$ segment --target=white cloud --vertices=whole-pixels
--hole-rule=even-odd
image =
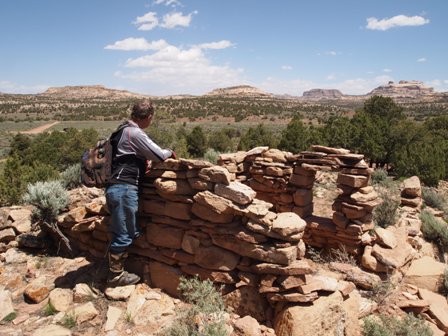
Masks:
[[[386,68],[382,70],[384,71],[382,72],[388,73],[392,72],[392,69]]]
[[[435,79],[424,83],[428,86],[431,87],[433,87],[435,91],[442,92],[448,92],[448,79],[443,80],[439,79]]]
[[[136,19],[133,23],[138,26],[138,30],[147,31],[151,30],[158,26],[159,22],[158,18],[157,17],[157,13],[153,12],[149,12],[141,16],[136,18]]]
[[[237,85],[247,81],[243,78],[244,70],[233,68],[228,65],[219,65],[213,64],[205,55],[202,47],[198,46],[194,46],[187,49],[183,49],[169,44],[151,54],[136,58],[131,58],[126,61],[125,65],[130,71],[121,71],[114,73],[117,77],[145,84],[145,91],[150,94],[157,94],[162,95],[180,93],[199,94],[203,94],[216,88]]]
[[[114,50],[132,51],[135,50],[145,51],[150,50],[160,50],[168,45],[165,40],[162,39],[157,41],[149,42],[144,38],[127,38],[123,40],[117,41],[113,44],[105,46],[105,49]]]
[[[160,25],[161,27],[169,29],[172,29],[179,26],[184,27],[188,27],[190,24],[192,19],[192,15],[199,13],[196,11],[184,16],[181,12],[175,12],[164,15],[163,20],[163,21]]]
[[[335,80],[336,79],[336,75],[334,74],[330,74],[325,78],[328,80]]]
[[[413,17],[402,15],[398,15],[391,18],[387,18],[379,20],[374,17],[367,18],[367,24],[366,29],[385,31],[391,28],[403,26],[419,26],[427,24],[431,21],[421,16],[411,16]]]
[[[197,46],[198,48],[205,49],[224,49],[229,47],[233,45],[230,41],[226,40],[220,40],[222,41],[208,43],[204,43]]]
[[[428,60],[424,57],[420,58],[416,61],[419,62],[425,62]]]
[[[180,6],[182,5],[179,1],[175,0],[155,0],[154,3],[156,5],[164,4],[166,6],[171,6],[175,7],[176,6]]]
[[[5,80],[0,80],[0,92],[4,93],[15,94],[32,94],[41,93],[48,89],[49,87],[50,86],[42,84],[36,85],[23,85],[15,83]]]
[[[289,71],[293,69],[293,67],[289,65],[285,65],[281,66],[281,69],[284,70]]]

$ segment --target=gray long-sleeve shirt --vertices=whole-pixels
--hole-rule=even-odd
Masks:
[[[112,164],[112,176],[110,180],[110,184],[124,183],[138,185],[140,179],[144,174],[146,166],[146,160],[157,162],[163,161],[172,156],[172,151],[167,149],[163,149],[150,139],[146,133],[132,120],[129,120],[118,128],[120,129],[113,138],[112,142],[114,149],[114,154]]]

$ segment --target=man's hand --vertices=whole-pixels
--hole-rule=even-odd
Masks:
[[[177,159],[177,157],[176,153],[172,150],[171,151],[172,153],[170,158],[175,159]]]

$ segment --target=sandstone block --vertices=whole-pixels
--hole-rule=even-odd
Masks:
[[[281,235],[286,237],[294,234],[299,233],[304,231],[306,227],[306,222],[296,214],[291,212],[285,212],[277,215],[277,217],[273,220],[272,225],[272,231],[273,231]]]
[[[194,191],[191,187],[188,181],[184,180],[174,180],[158,178],[154,181],[154,184],[155,188],[163,193],[169,194],[184,195],[191,195],[195,192]]]
[[[168,226],[155,224],[151,224],[147,226],[146,235],[147,241],[152,244],[158,246],[169,248],[180,249],[182,245],[183,236],[184,234],[184,230]]]
[[[204,180],[216,183],[219,183],[227,185],[232,181],[230,172],[226,169],[226,168],[218,166],[212,166],[214,167],[203,168],[200,170],[198,176]]]
[[[410,284],[414,285],[420,288],[429,290],[435,292],[439,290],[442,284],[444,277],[444,273],[447,266],[443,263],[439,262],[428,256],[424,256],[424,257],[414,260],[411,264],[404,277],[404,282]]]
[[[294,204],[300,207],[303,207],[309,205],[313,200],[313,191],[310,189],[297,189],[295,193],[293,195]]]
[[[200,244],[200,240],[196,237],[195,236],[190,234],[188,232],[184,234],[181,245],[182,249],[186,252],[191,254],[195,254],[196,250],[199,248]]]
[[[305,218],[311,216],[313,213],[313,203],[311,203],[307,205],[302,207],[298,206],[293,207],[291,211],[295,213],[301,217],[301,218]]]
[[[372,256],[372,247],[370,246],[366,246],[364,250],[364,252],[361,261],[362,266],[369,270],[376,272],[380,272],[384,273],[387,272],[387,267],[383,264],[382,263],[378,262],[376,258]]]
[[[314,183],[315,177],[313,176],[306,176],[302,175],[292,174],[289,180],[289,183],[296,186],[307,189],[311,189]]]
[[[368,185],[369,179],[367,176],[359,175],[355,175],[345,174],[339,173],[337,179],[336,183],[346,185],[350,187],[356,188],[360,188],[365,187]]]
[[[403,186],[402,193],[401,191],[402,196],[407,196],[410,198],[417,197],[421,197],[421,185],[420,180],[417,176],[413,176],[403,181]]]
[[[287,307],[277,315],[274,325],[275,334],[279,336],[304,336],[327,335],[335,335],[339,334],[339,330],[345,330],[346,313],[342,305],[343,299],[341,293],[337,292],[327,297],[321,297],[314,301],[312,306],[298,306]]]
[[[312,145],[312,150],[317,152],[321,152],[329,154],[349,154],[350,152],[350,150],[342,148],[336,148],[318,145]]]
[[[217,195],[209,191],[203,191],[198,193],[194,196],[194,200],[199,204],[207,207],[219,214],[233,214],[234,210],[232,209],[236,208],[231,200]]]
[[[236,203],[244,205],[252,202],[256,195],[256,192],[251,188],[239,182],[232,182],[228,185],[220,184],[216,184],[215,187],[214,192],[218,195],[228,199]]]
[[[201,267],[194,265],[184,265],[180,267],[182,272],[191,275],[197,275],[203,281],[208,279],[215,283],[230,284],[235,284],[238,280],[234,272],[226,272],[214,271],[209,269],[205,269]]]
[[[208,221],[214,223],[221,223],[219,224],[231,223],[234,217],[232,213],[222,213],[220,214],[212,210],[210,207],[202,205],[198,203],[194,203],[191,209],[192,213],[198,217],[206,221]]]
[[[197,190],[202,190],[200,191],[207,190],[212,190],[214,185],[214,183],[207,181],[204,180],[200,178],[191,178],[187,180],[189,181],[188,182],[192,188],[192,189]]]
[[[14,312],[14,308],[12,302],[11,293],[7,290],[6,290],[2,287],[0,287],[0,308],[1,306],[0,313],[0,321],[1,321],[10,314]]]
[[[397,240],[395,236],[394,232],[391,231],[380,227],[376,227],[378,228],[375,228],[375,233],[378,243],[384,246],[385,247],[393,249],[397,246]]]
[[[297,247],[293,246],[278,248],[269,244],[252,244],[236,239],[230,235],[221,235],[213,234],[212,237],[213,243],[224,248],[232,251],[242,256],[246,256],[255,259],[272,263],[276,263],[282,265],[290,265],[297,257]]]
[[[209,247],[202,247],[197,249],[194,258],[194,263],[204,268],[212,270],[225,271],[230,271],[234,269],[240,260],[240,256],[228,250],[223,249],[216,246],[211,246]]]
[[[14,229],[10,228],[5,228],[7,229],[0,230],[0,242],[5,243],[9,243],[9,242],[14,240],[16,236],[15,233]]]
[[[60,288],[56,288],[50,292],[49,297],[49,304],[50,302],[55,309],[55,310],[59,312],[64,312],[68,310],[72,304],[73,302],[73,293],[71,289]]]
[[[150,262],[149,270],[151,278],[152,286],[158,288],[165,290],[168,294],[176,298],[178,295],[177,289],[180,281],[180,276],[182,275],[179,269],[168,265],[157,262]]]
[[[419,294],[420,298],[428,302],[429,302],[429,313],[432,318],[436,321],[438,327],[446,333],[448,333],[448,306],[447,301],[445,297],[439,294],[437,294],[425,289],[419,289]]]

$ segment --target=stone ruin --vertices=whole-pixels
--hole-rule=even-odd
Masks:
[[[140,274],[145,282],[176,297],[180,276],[198,276],[203,280],[209,279],[218,285],[228,308],[240,316],[250,316],[275,328],[277,335],[292,335],[294,330],[301,334],[332,334],[343,323],[347,335],[357,334],[358,320],[375,311],[384,312],[394,316],[410,311],[420,314],[434,326],[448,333],[448,306],[445,299],[436,293],[443,278],[445,265],[431,257],[431,247],[422,239],[420,213],[422,202],[420,180],[416,177],[406,179],[401,187],[400,216],[396,223],[384,229],[372,225],[372,211],[381,202],[378,194],[369,184],[371,170],[360,155],[341,149],[313,146],[312,150],[294,154],[264,147],[255,148],[249,151],[221,155],[217,166],[202,160],[170,160],[156,164],[145,178],[141,194],[139,222],[143,232],[129,250],[128,268],[133,272]],[[101,189],[83,187],[70,191],[71,199],[68,211],[58,217],[58,226],[79,249],[96,258],[105,259],[110,238],[107,229],[110,219]],[[20,247],[43,248],[41,240],[31,232],[30,209],[12,207],[0,214],[0,251],[16,246]],[[325,218],[313,214],[313,183],[319,179],[319,171],[335,172],[338,195],[332,205],[332,215]],[[319,266],[305,256],[308,246],[343,250],[356,257],[359,264],[334,261]],[[360,294],[365,290],[371,290],[386,280],[400,285],[400,290],[391,296],[392,303],[379,305]],[[41,293],[41,288],[32,281],[24,291],[24,296],[31,297],[30,293]],[[15,252],[5,252],[5,262]],[[443,310],[437,302],[443,299]],[[437,217],[444,214],[433,212]]]
[[[180,277],[197,275],[202,279],[209,279],[221,286],[227,304],[239,315],[251,315],[259,321],[272,320],[279,304],[312,302],[319,297],[319,292],[339,292],[346,295],[356,287],[352,283],[315,273],[315,264],[304,258],[306,250],[305,243],[318,247],[344,248],[349,253],[362,255],[364,246],[373,241],[368,231],[373,229],[372,211],[379,202],[378,194],[368,185],[372,171],[363,159],[363,155],[351,153],[347,150],[313,145],[312,150],[294,154],[259,146],[247,152],[221,155],[217,166],[202,160],[169,160],[154,165],[145,179],[141,196],[139,222],[143,232],[130,248],[129,268],[142,276],[144,280],[176,297]],[[107,228],[110,219],[103,198],[98,198],[88,204],[80,206],[72,205],[72,209],[59,217],[58,223],[62,230],[81,250],[101,259],[106,255],[109,239]],[[332,219],[313,216],[313,185],[318,170],[338,172],[337,185],[341,192],[334,202]],[[360,275],[368,278],[364,287],[371,288],[374,282],[381,280],[375,275],[366,275],[359,268]]]

